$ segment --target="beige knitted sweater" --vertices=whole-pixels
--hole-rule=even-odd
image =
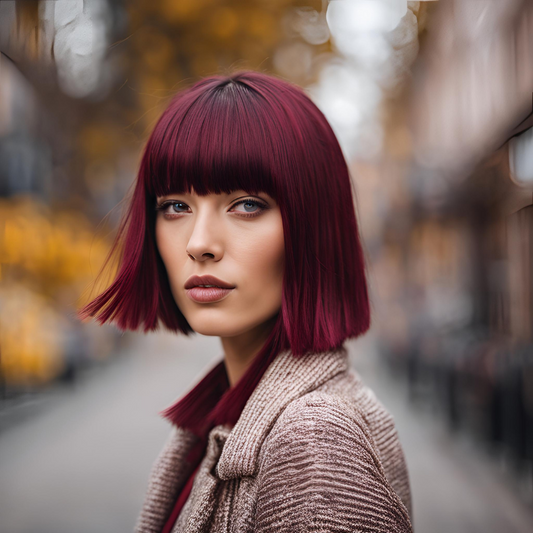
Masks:
[[[190,495],[173,529],[173,533],[213,532],[258,533],[341,532],[403,533],[412,532],[410,493],[405,461],[392,418],[349,365],[346,350],[295,358],[288,352],[280,353],[265,372],[234,427],[217,426],[210,431],[206,454],[196,475]],[[174,428],[152,469],[147,494],[135,529],[136,533],[160,533],[181,488],[191,472],[183,460],[197,438],[183,428]]]

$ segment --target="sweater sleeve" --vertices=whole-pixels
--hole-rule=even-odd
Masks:
[[[356,409],[324,393],[311,393],[291,403],[281,415],[264,443],[258,478],[259,491],[256,510],[255,533],[280,533],[315,532],[342,533],[353,532],[376,533],[412,533],[412,527],[407,510],[387,480],[366,423]]]

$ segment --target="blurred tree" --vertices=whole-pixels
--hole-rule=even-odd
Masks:
[[[299,9],[315,15],[308,20],[322,20],[327,2],[292,0],[140,0],[131,3],[119,0],[96,0],[77,2],[28,1],[0,3],[0,45],[3,73],[0,79],[0,103],[10,114],[0,120],[0,161],[6,172],[0,171],[0,195],[10,199],[0,202],[0,338],[0,377],[9,384],[36,384],[56,378],[71,356],[67,352],[80,342],[71,319],[77,299],[80,306],[91,296],[84,292],[94,278],[108,249],[110,228],[116,226],[121,202],[133,182],[142,147],[153,125],[173,95],[201,77],[245,68],[276,72],[276,65],[285,65],[281,74],[303,85],[313,81],[312,56],[331,52],[327,34],[312,44],[297,15]],[[105,223],[98,228],[101,237],[95,238],[95,228],[105,215]],[[305,63],[298,55],[302,49],[307,54]],[[296,57],[298,68],[291,68]],[[33,147],[43,145],[39,153]]]

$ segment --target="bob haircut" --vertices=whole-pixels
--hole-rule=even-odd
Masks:
[[[281,308],[265,350],[275,352],[289,348],[295,356],[339,349],[347,338],[355,337],[367,331],[370,325],[370,312],[363,252],[359,238],[349,170],[336,137],[323,114],[301,88],[281,79],[260,72],[243,71],[227,76],[213,76],[203,79],[174,96],[156,124],[145,146],[131,200],[106,263],[120,249],[118,273],[112,284],[78,313],[81,318],[95,317],[99,323],[113,322],[122,330],[156,330],[160,322],[170,330],[187,334],[193,331],[173,298],[165,268],[156,246],[155,236],[156,196],[193,191],[200,195],[227,193],[242,189],[251,194],[265,192],[277,201],[281,211],[285,244],[285,266]]]

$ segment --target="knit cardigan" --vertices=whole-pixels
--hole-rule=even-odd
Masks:
[[[355,532],[374,533],[412,533],[410,490],[405,460],[392,418],[349,364],[345,348],[341,350],[296,358],[289,352],[281,352],[269,366],[245,406],[236,426],[218,425],[210,431],[205,455],[197,472],[191,492],[173,528],[172,533],[228,532],[243,533]],[[184,459],[198,437],[185,428],[173,427],[169,437],[152,468],[144,503],[135,528],[135,533],[160,533],[182,487],[191,472]]]

